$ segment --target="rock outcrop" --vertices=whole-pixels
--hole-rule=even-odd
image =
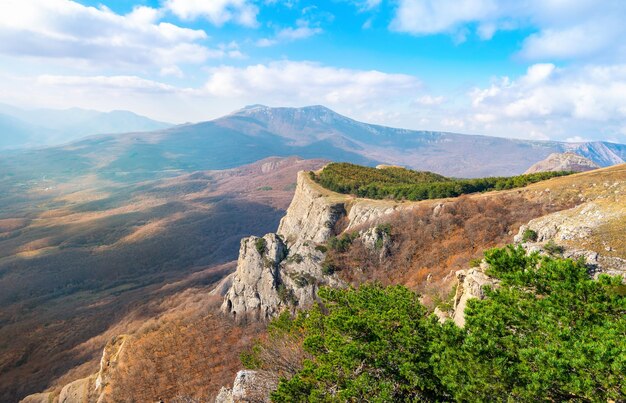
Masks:
[[[281,220],[277,233],[283,237],[289,245],[300,245],[306,242],[324,243],[334,234],[334,226],[340,219],[346,215],[345,198],[325,197],[324,190],[312,182],[307,172],[301,171],[298,175],[295,194],[285,216]]]
[[[563,153],[552,153],[547,158],[532,165],[525,173],[526,174],[541,172],[566,171],[582,172],[600,168],[600,166],[587,158],[581,156],[572,152],[567,152]]]
[[[279,288],[282,284],[279,267],[287,255],[287,247],[276,234],[267,234],[263,238],[253,237],[245,238],[241,241],[237,269],[231,285],[225,296],[222,310],[232,313],[235,317],[247,314],[254,314],[256,318],[269,318],[277,314],[283,302],[279,294]]]
[[[624,236],[626,232],[626,205],[623,196],[615,199],[600,199],[592,202],[588,202],[574,208],[550,214],[530,221],[527,225],[523,225],[514,239],[515,243],[520,244],[529,251],[545,251],[548,244],[548,250],[556,248],[563,257],[575,259],[583,258],[595,273],[619,274],[626,277],[626,240]]]
[[[246,318],[267,320],[283,310],[309,307],[316,300],[317,290],[320,285],[344,286],[335,275],[324,273],[323,266],[326,251],[321,246],[337,233],[340,220],[344,220],[345,232],[366,224],[375,224],[383,217],[404,208],[409,208],[415,204],[384,201],[376,201],[356,199],[325,190],[311,179],[308,172],[299,172],[294,197],[275,234],[267,234],[263,238],[268,247],[261,254],[255,246],[261,238],[251,237],[242,240],[237,268],[230,287],[226,292],[221,310],[239,320]],[[369,247],[380,251],[381,259],[389,253],[390,236],[376,227],[360,231],[361,240]]]
[[[244,238],[241,243],[237,268],[232,278],[232,284],[226,293],[221,310],[239,320],[248,319],[269,319],[284,309],[304,308],[309,306],[315,301],[317,288],[323,284],[340,286],[341,282],[333,276],[324,274],[322,268],[324,257],[323,249],[317,247],[335,235],[335,226],[340,219],[346,216],[345,204],[344,200],[325,197],[324,191],[313,183],[306,172],[299,172],[296,191],[292,202],[280,223],[277,233],[266,234],[263,238],[254,237]]]
[[[486,275],[485,272],[489,265],[482,261],[480,267],[457,271],[456,274],[458,283],[454,299],[453,311],[450,316],[458,327],[463,327],[465,323],[464,311],[467,305],[468,300],[475,298],[482,299],[485,297],[484,290],[486,286],[492,287],[497,287],[499,282],[495,279]]]
[[[232,388],[222,387],[214,403],[232,403],[255,402],[270,402],[269,398],[270,392],[276,388],[277,380],[272,377],[264,376],[264,373],[248,370],[241,370],[236,375]]]
[[[62,388],[58,396],[51,392],[41,393],[30,395],[23,399],[20,403],[103,403],[107,401],[106,395],[107,391],[107,386],[112,372],[117,366],[119,357],[123,350],[127,336],[123,335],[114,338],[105,346],[100,364],[100,369],[97,373],[87,377],[73,381]]]

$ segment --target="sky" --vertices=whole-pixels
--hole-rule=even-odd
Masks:
[[[321,104],[357,120],[403,128],[490,135],[515,138],[574,141],[601,140],[626,143],[626,1],[620,0],[214,0],[0,0],[0,102],[27,108],[63,108],[78,107],[105,111],[125,109],[162,121],[178,123],[210,120],[251,104],[294,107]]]

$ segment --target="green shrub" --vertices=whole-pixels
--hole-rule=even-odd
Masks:
[[[296,301],[295,295],[294,295],[292,290],[288,289],[284,284],[280,284],[277,289],[277,292],[280,299],[283,303],[290,303],[294,304]]]
[[[590,277],[584,264],[565,259],[526,253],[523,248],[508,247],[486,251],[485,258],[490,267],[489,274],[501,280],[497,288],[485,288],[486,299],[470,299],[465,310],[465,326],[461,329],[449,321],[441,325],[420,303],[419,296],[402,286],[363,285],[359,288],[335,289],[322,287],[319,292],[320,304],[298,314],[297,318],[281,317],[275,321],[289,342],[298,340],[304,358],[288,376],[282,376],[277,390],[271,394],[272,401],[517,401],[524,402],[547,401],[623,401],[626,394],[626,346],[623,339],[626,329],[626,299],[622,277],[602,275],[596,280]],[[272,370],[266,362],[262,368]]]
[[[334,251],[342,253],[347,251],[352,243],[354,239],[358,238],[358,232],[352,232],[350,233],[344,234],[339,237],[331,237],[328,242],[328,248]]]
[[[561,246],[556,244],[553,240],[549,240],[543,247],[544,250],[548,253],[554,256],[558,255],[562,255],[564,251],[564,247]]]
[[[266,251],[266,247],[267,243],[265,239],[263,238],[259,238],[255,241],[255,245],[257,252],[261,255],[263,255]]]
[[[482,258],[474,258],[469,261],[469,266],[472,268],[479,267],[482,262]]]
[[[335,273],[336,272],[336,268],[332,263],[328,262],[324,262],[322,265],[322,273],[325,275],[331,275]]]
[[[303,261],[303,257],[300,254],[296,253],[292,255],[291,255],[288,260],[291,262],[300,263]]]
[[[536,242],[538,238],[538,236],[537,232],[529,228],[527,228],[523,233],[522,237],[522,241],[525,242]]]
[[[325,245],[316,245],[314,249],[322,253],[326,253],[328,249],[327,248]]]

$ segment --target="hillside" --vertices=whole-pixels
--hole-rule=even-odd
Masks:
[[[571,143],[522,140],[450,133],[406,130],[367,124],[350,119],[321,106],[298,108],[272,108],[258,105],[245,108],[213,121],[182,125],[159,131],[95,136],[60,147],[6,154],[1,163],[6,180],[30,181],[40,179],[33,172],[46,172],[48,179],[63,179],[76,174],[84,175],[91,174],[110,180],[131,182],[172,176],[182,172],[231,168],[272,156],[288,156],[297,155],[303,158],[319,158],[373,166],[382,163],[406,166],[413,169],[430,171],[453,177],[475,177],[511,175],[520,174],[533,164],[556,152],[572,151],[590,159],[602,167],[624,162],[626,158],[626,145],[605,142]]]
[[[151,331],[132,335],[122,361],[124,370],[115,370],[108,376],[106,386],[95,391],[106,396],[134,396],[143,399],[165,399],[182,398],[201,401],[217,395],[216,385],[228,385],[224,380],[230,372],[234,377],[233,355],[250,345],[251,339],[229,351],[198,349],[184,334],[192,334],[217,320],[226,320],[232,325],[263,322],[285,310],[306,309],[312,305],[320,288],[325,285],[334,287],[357,286],[375,281],[385,285],[402,285],[421,294],[419,303],[457,321],[469,298],[484,298],[480,285],[489,282],[475,262],[486,249],[518,241],[527,228],[537,229],[536,243],[523,244],[526,248],[553,249],[563,256],[582,257],[599,273],[614,270],[624,275],[626,268],[617,263],[626,261],[626,254],[621,241],[626,215],[623,207],[626,195],[626,164],[534,183],[522,188],[452,198],[414,202],[364,199],[332,192],[316,184],[306,172],[300,172],[294,197],[275,234],[248,237],[241,240],[238,263],[234,273],[224,278],[205,299],[205,304],[213,300],[208,316],[191,316],[189,322],[181,323],[177,314]],[[222,389],[218,401],[228,401],[229,394],[267,392],[261,385],[274,385],[275,378],[254,378],[254,373],[239,373],[237,390]],[[197,383],[199,374],[187,363],[202,362],[201,356],[211,360],[221,369],[227,359],[229,371],[211,377],[212,390]],[[298,366],[297,341],[290,344],[275,343],[270,351],[277,358],[290,351],[283,364]],[[179,364],[168,364],[179,357],[181,346],[186,343],[197,353]],[[163,377],[156,380],[145,371],[155,365],[163,366]],[[188,383],[172,385],[170,377],[188,377]],[[214,317],[222,297],[221,309],[230,319]],[[207,338],[220,337],[213,332],[205,332]],[[244,328],[245,335],[260,331]],[[556,241],[556,249],[549,245]]]
[[[0,401],[11,401],[43,388],[75,366],[91,364],[87,372],[91,372],[108,337],[135,329],[146,319],[162,311],[164,300],[190,287],[205,287],[222,278],[233,267],[221,265],[236,259],[239,239],[252,232],[260,235],[274,229],[293,195],[297,170],[320,168],[324,161],[272,158],[231,170],[194,172],[165,180],[123,184],[88,176],[53,185],[47,181],[29,186],[2,188],[4,204],[0,216],[0,368]]]

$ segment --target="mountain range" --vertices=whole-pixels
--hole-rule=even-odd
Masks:
[[[39,147],[56,145],[73,141],[86,136],[103,133],[119,133],[139,131],[151,131],[163,129],[172,126],[172,124],[156,121],[129,111],[117,110],[105,112],[75,108],[61,110],[57,109],[23,109],[0,103],[0,149],[28,147]]]
[[[587,158],[601,166],[608,166],[624,162],[626,158],[626,145],[602,141],[571,143],[552,141],[525,140],[441,132],[407,130],[363,123],[341,115],[323,106],[311,106],[300,108],[274,108],[261,105],[252,105],[212,121],[180,125],[160,130],[92,136],[66,145],[22,152],[13,159],[9,156],[4,162],[18,168],[28,161],[28,168],[42,167],[49,177],[63,176],[69,173],[92,173],[111,179],[129,181],[156,178],[184,172],[232,168],[273,156],[288,156],[297,155],[303,158],[319,158],[370,165],[394,164],[456,177],[496,176],[521,174],[530,166],[553,153],[573,152]]]

